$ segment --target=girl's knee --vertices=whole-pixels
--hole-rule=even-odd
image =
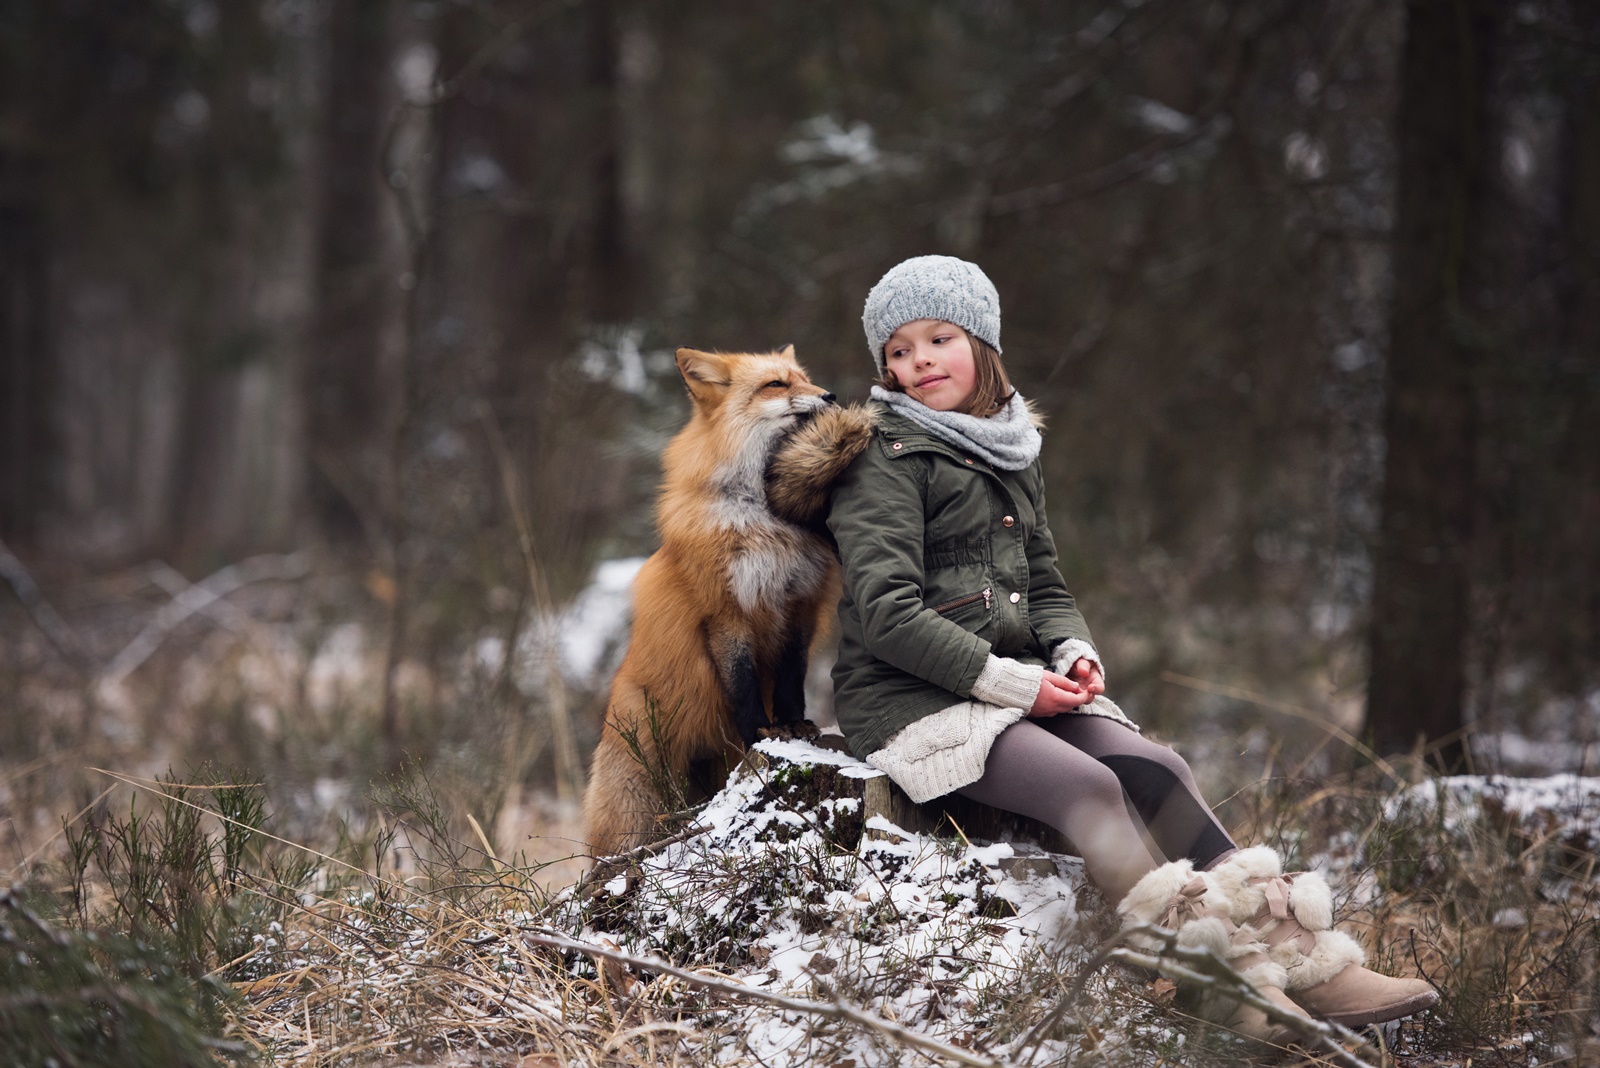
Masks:
[[[1124,790],[1121,781],[1112,769],[1097,762],[1074,776],[1074,792],[1092,803],[1120,808],[1123,804]]]
[[[1139,745],[1127,754],[1140,757],[1159,764],[1179,777],[1186,780],[1192,779],[1192,772],[1184,757],[1171,747],[1140,738]]]

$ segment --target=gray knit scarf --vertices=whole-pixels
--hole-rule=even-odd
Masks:
[[[931,434],[957,447],[974,453],[998,468],[1010,471],[1022,470],[1032,464],[1039,456],[1042,438],[1020,393],[1014,392],[1006,407],[992,416],[982,417],[931,409],[906,394],[875,385],[871,389],[871,398],[907,416]]]

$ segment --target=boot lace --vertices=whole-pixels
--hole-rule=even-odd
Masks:
[[[1261,932],[1260,939],[1270,947],[1276,947],[1292,940],[1302,952],[1309,953],[1315,948],[1315,934],[1299,923],[1290,910],[1293,883],[1300,873],[1262,877],[1249,880],[1248,885],[1261,885],[1266,901],[1249,922]]]
[[[1169,899],[1160,924],[1170,930],[1175,930],[1189,921],[1210,914],[1203,905],[1203,898],[1207,888],[1206,880],[1200,875],[1196,875]]]

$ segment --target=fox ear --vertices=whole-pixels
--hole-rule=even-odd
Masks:
[[[691,397],[699,403],[716,399],[732,383],[727,358],[721,354],[709,353],[687,348],[678,348],[676,352],[676,360]]]
[[[794,359],[796,356],[795,351],[795,347],[792,343],[788,343],[778,350],[776,355],[789,359]]]

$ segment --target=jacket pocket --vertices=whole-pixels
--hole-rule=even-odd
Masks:
[[[992,605],[992,587],[987,587],[978,592],[966,595],[933,607],[933,611],[943,614],[947,614],[955,610],[974,603],[981,599],[987,609]]]
[[[994,595],[995,577],[992,566],[987,558],[987,541],[969,538],[963,542],[931,546],[933,556],[937,559],[960,557],[962,562],[927,568],[921,590],[923,606],[968,631],[993,641],[992,629],[1000,606]]]
[[[969,616],[977,617],[976,606],[981,606],[983,615],[987,616],[992,610],[992,586],[986,586],[981,590],[955,598],[933,606],[932,610],[941,615],[954,619]]]

